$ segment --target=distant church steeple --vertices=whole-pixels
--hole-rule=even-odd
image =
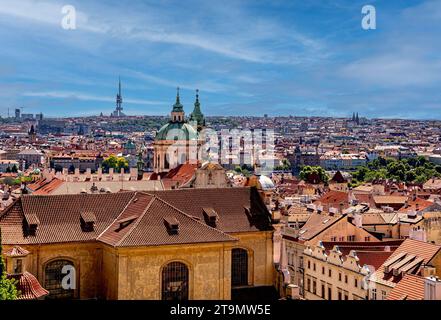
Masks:
[[[171,113],[171,117],[173,122],[184,122],[184,115],[185,115],[184,111],[183,106],[180,102],[179,87],[177,87],[177,92],[176,101],[174,105]]]
[[[194,104],[194,109],[192,113],[190,115],[190,122],[196,122],[197,128],[199,132],[205,125],[205,119],[203,113],[201,112],[199,98],[199,91],[197,88],[196,93],[196,100]]]

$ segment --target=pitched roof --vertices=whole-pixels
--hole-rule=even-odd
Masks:
[[[430,201],[425,200],[417,197],[416,199],[409,198],[407,205],[404,206],[397,211],[401,212],[414,211],[418,211],[423,210],[429,207],[434,205],[434,203]]]
[[[30,252],[27,250],[19,246],[13,246],[13,247],[6,251],[4,253],[5,256],[14,257],[19,257],[28,255]]]
[[[351,250],[355,250],[359,259],[360,266],[367,265],[373,266],[376,270],[386,261],[399,246],[404,240],[390,240],[392,241],[370,242],[322,242],[326,250],[331,250],[336,244],[345,257],[349,254]]]
[[[35,277],[35,276],[28,272],[24,272],[23,274],[15,275],[8,275],[9,280],[12,278],[18,281],[16,285],[17,289],[20,293],[17,300],[31,300],[38,299],[48,294],[50,292],[43,288]]]
[[[113,246],[157,245],[164,244],[229,241],[236,240],[225,233],[272,230],[269,213],[255,189],[247,188],[226,188],[224,189],[194,189],[157,192],[153,194],[145,192],[123,192],[112,194],[92,194],[43,196],[25,195],[0,214],[0,224],[3,234],[3,240],[5,244],[62,243],[98,240]],[[164,223],[164,217],[171,217],[179,222],[179,232],[171,234]],[[217,213],[215,225],[205,219],[204,212],[208,207]],[[28,226],[33,224],[36,231]]]
[[[0,217],[0,225],[2,229],[2,236],[4,243],[13,244],[49,243],[66,242],[87,241],[95,239],[106,228],[110,225],[128,203],[134,194],[132,191],[112,194],[57,195],[48,196],[23,195],[10,209],[3,212]],[[88,232],[84,232],[81,227],[80,218],[83,211],[93,212],[96,217],[96,221],[94,229]],[[23,227],[23,220],[28,214],[37,217],[39,221],[37,231],[35,235],[29,235]]]
[[[372,281],[378,282],[392,287],[402,279],[404,275],[400,272],[396,277],[393,273],[391,267],[388,273],[385,266],[393,263],[392,266],[397,263],[403,262],[404,264],[406,258],[409,266],[413,265],[414,266],[403,274],[414,274],[419,275],[422,266],[429,264],[432,259],[440,252],[441,246],[421,241],[410,239],[406,239],[394,252],[389,259],[382,264],[373,275],[371,278]],[[406,264],[400,267],[406,267]]]
[[[97,239],[110,245],[119,247],[138,246],[146,246],[213,242],[219,242],[236,241],[238,240],[214,228],[209,227],[204,223],[198,221],[172,206],[156,196],[145,195],[143,200],[138,201],[144,203],[149,202],[145,210],[128,226],[121,230],[118,221],[120,217]],[[179,226],[177,232],[171,232],[167,223],[168,221]],[[122,215],[128,215],[127,211],[137,211],[131,208],[132,202],[124,211]]]
[[[423,277],[415,275],[410,274],[406,274],[399,282],[390,292],[387,297],[387,300],[424,300],[425,281]]]
[[[343,177],[342,173],[338,170],[334,175],[330,181],[330,182],[339,183],[344,183],[348,181]]]
[[[40,185],[37,183],[33,184],[29,186],[28,187],[35,191],[32,193],[35,195],[45,195],[50,194],[55,190],[59,188],[59,187],[65,183],[61,180],[56,178],[51,179],[53,180],[48,181],[46,180],[42,181],[42,184]]]
[[[394,196],[388,195],[390,196],[373,196],[373,199],[376,204],[403,204],[403,206],[407,199],[407,197],[405,196]]]
[[[339,216],[331,216],[322,214],[312,213],[307,221],[304,226],[300,229],[299,238],[302,240],[309,240],[313,238],[337,222],[343,219],[346,219],[346,216],[343,215]]]
[[[314,202],[320,203],[324,206],[339,208],[340,204],[343,204],[344,209],[345,208],[349,205],[348,198],[348,193],[346,192],[337,191],[333,190],[330,190],[324,194],[318,199]]]
[[[208,207],[214,209],[218,215],[218,220],[216,224],[216,228],[226,233],[241,232],[247,232],[269,230],[273,230],[270,220],[270,214],[267,209],[256,189],[251,187],[238,187],[234,188],[182,189],[151,192],[166,202],[201,221],[205,221],[204,208]]]

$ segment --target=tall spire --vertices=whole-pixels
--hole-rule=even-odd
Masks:
[[[118,92],[116,96],[116,108],[114,112],[113,111],[113,115],[119,117],[124,115],[122,112],[123,109],[122,104],[122,96],[121,83],[121,79],[119,75],[118,90]]]
[[[183,106],[180,102],[180,90],[178,86],[177,88],[177,92],[175,105],[174,103],[172,112],[183,112]]]
[[[202,128],[205,124],[205,120],[200,108],[199,95],[199,91],[197,88],[196,93],[196,100],[194,104],[194,109],[190,116],[190,121],[194,121],[197,122],[197,126],[198,130],[202,129]]]

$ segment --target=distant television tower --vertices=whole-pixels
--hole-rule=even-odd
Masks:
[[[116,96],[116,108],[112,115],[116,117],[120,117],[125,116],[122,112],[123,109],[122,104],[122,100],[121,83],[120,76],[119,79],[119,88],[118,92]]]

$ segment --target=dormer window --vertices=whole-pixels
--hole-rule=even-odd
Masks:
[[[88,232],[93,231],[97,220],[95,215],[93,212],[87,211],[83,211],[85,212],[81,212],[80,216],[81,226],[83,231]]]
[[[25,213],[25,223],[27,231],[29,234],[30,235],[35,235],[36,231],[37,230],[40,223],[40,222],[36,214],[34,213]]]
[[[135,215],[130,216],[119,220],[116,222],[120,224],[119,225],[118,231],[128,226],[129,225],[139,217]]]
[[[205,219],[207,224],[213,227],[216,227],[216,223],[218,219],[218,215],[216,211],[213,208],[209,207],[205,207],[207,208],[203,208],[204,217]]]
[[[170,234],[178,234],[179,228],[179,221],[174,217],[164,217],[164,222],[166,226],[167,230]]]

